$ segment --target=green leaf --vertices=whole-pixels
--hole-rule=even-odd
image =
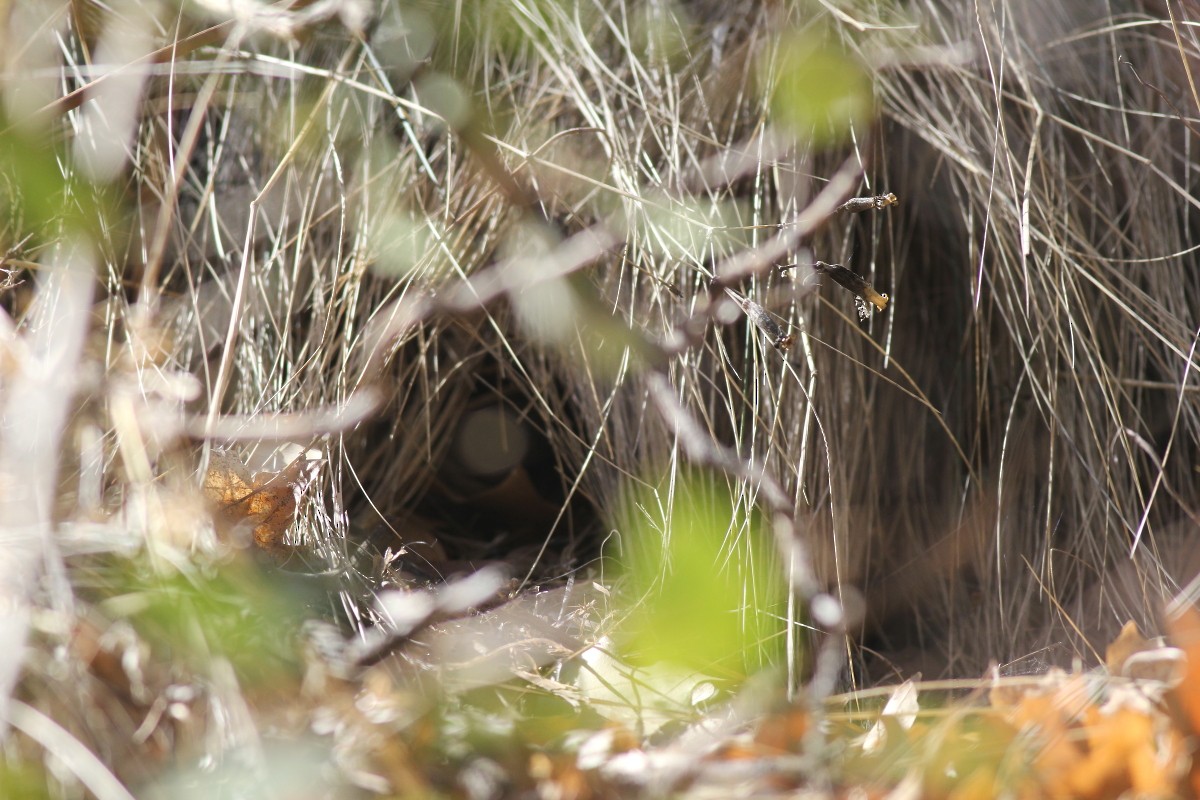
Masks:
[[[873,116],[872,81],[861,63],[827,38],[810,33],[791,32],[781,36],[777,44],[775,58],[763,61],[761,79],[770,96],[770,107],[773,121],[803,138],[807,138],[814,147],[825,147],[844,140],[852,128],[866,123]]]
[[[9,126],[7,117],[0,113],[0,253],[25,236],[33,235],[27,251],[52,240],[63,230],[98,240],[104,235],[112,240],[123,232],[112,225],[116,215],[110,212],[118,207],[113,186],[98,186],[84,179],[72,175],[66,158],[50,137],[36,139],[17,126]]]
[[[632,492],[626,503],[621,535],[630,545],[626,561],[629,593],[634,603],[624,634],[625,653],[632,661],[648,664],[664,661],[717,675],[742,677],[772,661],[781,649],[785,598],[772,551],[761,532],[758,514],[737,505],[721,479],[695,473],[678,479],[669,498],[650,488]]]

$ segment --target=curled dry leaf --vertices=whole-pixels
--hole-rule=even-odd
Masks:
[[[1112,675],[1122,675],[1126,663],[1130,657],[1137,653],[1152,649],[1156,646],[1142,635],[1136,623],[1130,619],[1123,627],[1116,639],[1106,647],[1105,659],[1108,670]]]
[[[1185,678],[1187,667],[1187,659],[1182,650],[1172,647],[1158,647],[1133,654],[1126,660],[1122,671],[1125,676],[1138,681],[1154,681],[1170,688],[1178,686]]]
[[[1186,656],[1180,648],[1164,646],[1162,638],[1150,639],[1143,637],[1135,622],[1129,620],[1117,637],[1106,649],[1106,666],[1110,674],[1130,678],[1136,681],[1152,681],[1167,687],[1175,687],[1183,680],[1186,670]]]
[[[801,705],[794,705],[767,717],[759,723],[753,737],[754,748],[741,752],[729,752],[725,757],[736,758],[799,752],[804,740],[813,725],[809,709]]]
[[[1174,614],[1169,615],[1166,621],[1166,628],[1169,640],[1184,653],[1184,677],[1168,695],[1168,700],[1173,713],[1185,732],[1194,736],[1200,732],[1200,613],[1194,606],[1186,606]],[[1188,787],[1195,796],[1200,796],[1200,757],[1194,756],[1187,779]]]
[[[811,267],[817,273],[826,275],[857,297],[856,307],[859,311],[860,318],[864,320],[869,317],[871,310],[868,304],[872,305],[881,312],[885,310],[889,301],[888,295],[879,293],[870,283],[853,271],[841,265],[816,261]]]
[[[895,689],[885,705],[880,718],[864,737],[861,745],[864,752],[869,753],[879,750],[884,746],[887,738],[887,727],[883,718],[893,718],[900,728],[907,730],[912,727],[920,710],[916,680],[908,680]]]
[[[1185,678],[1176,689],[1172,698],[1182,721],[1193,735],[1200,733],[1200,612],[1189,606],[1166,620],[1166,627],[1171,643],[1183,651],[1186,658],[1186,671]]]
[[[1122,709],[1110,714],[1093,707],[1088,709],[1082,722],[1086,746],[1079,749],[1079,759],[1057,787],[1066,789],[1068,793],[1058,796],[1091,797],[1118,797],[1130,792],[1139,797],[1177,797],[1178,766],[1186,763],[1184,740],[1178,731],[1167,729],[1161,720],[1135,710]]]
[[[285,532],[295,520],[299,497],[315,476],[318,463],[302,455],[278,472],[262,472],[252,475],[238,459],[230,455],[213,453],[203,484],[204,495],[213,508],[214,521],[220,534],[227,537],[238,528],[251,527],[254,545],[276,556],[286,555],[292,548],[285,543]]]
[[[1016,796],[1096,798],[1180,796],[1181,781],[1189,764],[1187,738],[1140,687],[1120,685],[1108,687],[1108,682],[1083,675],[1051,674],[1024,689],[1003,685],[995,678],[990,698],[1003,724],[1010,727],[1017,741],[1034,745],[1029,770],[1022,779]],[[1131,623],[1108,651],[1109,667],[1127,671],[1140,655],[1174,648],[1135,649],[1147,644]],[[1108,700],[1101,706],[1097,701],[1106,696]]]

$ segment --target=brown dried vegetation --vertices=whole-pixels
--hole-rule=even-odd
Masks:
[[[203,3],[175,8],[79,2],[0,4],[0,520],[7,546],[0,567],[0,713],[8,726],[0,784],[10,796],[213,796],[227,790],[321,796],[596,797],[724,794],[910,797],[1200,796],[1200,618],[1196,614],[1198,445],[1195,119],[1195,8],[1125,3],[1096,15],[1086,3],[571,3]]]

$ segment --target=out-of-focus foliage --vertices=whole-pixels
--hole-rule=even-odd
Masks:
[[[802,139],[808,140],[818,148],[843,142],[852,129],[868,122],[874,113],[871,80],[864,66],[830,37],[809,31],[785,31],[764,54],[760,66],[760,81],[770,96],[770,104],[774,121]]]
[[[298,679],[296,634],[302,621],[313,612],[317,588],[300,580],[289,582],[283,576],[266,574],[249,560],[240,560],[192,574],[178,573],[156,574],[146,563],[129,563],[123,581],[119,573],[111,575],[113,589],[120,586],[124,590],[101,603],[102,608],[111,608],[128,620],[156,653],[178,666],[202,673],[214,657],[229,661],[246,690],[277,689]]]
[[[107,227],[101,214],[113,205],[113,197],[105,197],[105,189],[64,168],[65,155],[45,139],[34,139],[30,132],[11,124],[7,117],[0,112],[0,213],[5,220],[0,226],[0,236],[9,237],[21,236],[22,247],[44,246],[62,232],[54,227],[60,225],[70,232],[98,238],[102,231],[107,235],[121,238],[121,232]],[[0,252],[17,245],[17,241],[0,239]]]
[[[687,472],[670,481],[632,485],[616,528],[621,531],[630,608],[628,619],[621,632],[624,649],[633,660],[645,664],[668,662],[715,674],[745,676],[767,665],[781,663],[785,598],[770,545],[764,537],[760,516],[752,509],[738,508],[726,485],[714,475]]]

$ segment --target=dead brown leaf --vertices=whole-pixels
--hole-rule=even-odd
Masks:
[[[1138,653],[1154,649],[1154,645],[1142,635],[1136,623],[1131,620],[1126,623],[1117,637],[1106,649],[1105,660],[1109,673],[1113,675],[1124,675],[1124,667],[1129,658]]]
[[[798,752],[810,728],[811,720],[808,710],[800,706],[792,706],[768,717],[761,722],[753,738],[754,744],[768,753],[775,754]]]
[[[1184,677],[1166,696],[1179,722],[1193,738],[1200,733],[1200,611],[1190,605],[1178,613],[1167,617],[1166,628],[1169,640],[1184,653]],[[1200,760],[1193,751],[1188,781],[1192,796],[1200,797]]]
[[[317,463],[302,455],[278,472],[261,472],[251,476],[245,465],[232,455],[213,453],[203,484],[204,495],[211,505],[219,533],[226,537],[232,536],[237,529],[250,526],[254,545],[278,558],[295,549],[285,543],[286,532],[295,520],[299,497],[315,476]]]

